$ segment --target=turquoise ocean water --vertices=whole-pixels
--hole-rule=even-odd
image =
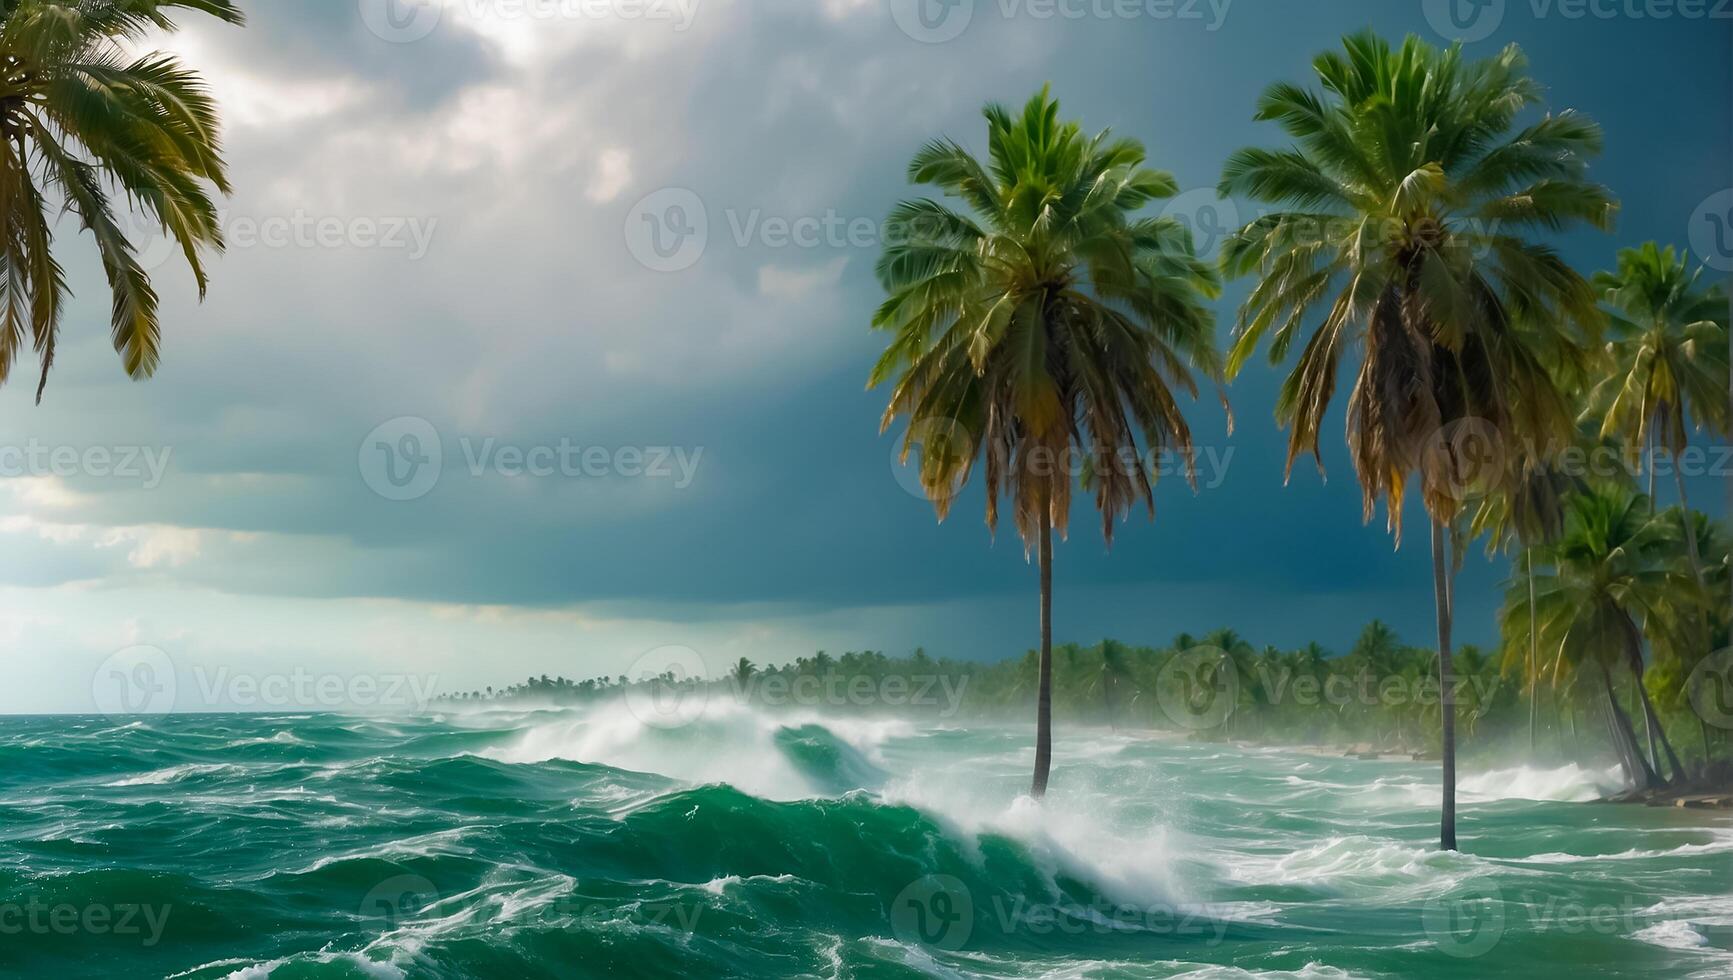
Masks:
[[[1042,805],[1021,797],[1033,756],[1028,729],[767,713],[726,704],[677,729],[653,728],[618,704],[566,710],[483,710],[403,718],[317,714],[0,718],[0,975],[57,977],[560,977],[575,976],[1211,978],[1733,976],[1733,825],[1708,813],[1587,803],[1614,781],[1594,768],[1512,768],[1465,773],[1461,855],[1435,852],[1436,767],[1091,731],[1062,735],[1050,798]]]

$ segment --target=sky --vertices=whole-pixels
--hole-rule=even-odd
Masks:
[[[202,304],[184,267],[154,241],[143,250],[164,298],[164,364],[152,381],[129,382],[107,342],[107,299],[92,245],[64,218],[55,245],[76,292],[44,403],[21,381],[0,392],[0,712],[108,711],[111,679],[153,669],[186,708],[366,706],[355,678],[452,692],[544,674],[621,674],[672,646],[712,667],[863,648],[988,660],[1019,655],[1036,641],[1036,574],[1011,528],[990,536],[972,492],[939,524],[877,425],[886,394],[863,383],[884,338],[868,330],[880,222],[910,188],[904,166],[923,142],[945,134],[981,150],[984,102],[1020,103],[1049,81],[1067,116],[1140,139],[1185,191],[1165,208],[1196,226],[1205,249],[1252,206],[1214,197],[1221,161],[1238,147],[1281,142],[1251,111],[1267,83],[1308,80],[1308,61],[1354,29],[1463,39],[1476,56],[1522,44],[1553,108],[1586,111],[1605,126],[1608,148],[1592,172],[1623,200],[1617,232],[1573,235],[1557,243],[1579,269],[1607,267],[1619,247],[1651,239],[1692,246],[1726,275],[1733,249],[1714,223],[1733,210],[1733,7],[1653,0],[1330,0],[389,0],[245,1],[247,28],[186,20],[183,32],[152,41],[203,71],[222,105],[235,194],[223,204],[229,245]],[[1200,489],[1163,481],[1154,522],[1137,513],[1108,550],[1083,501],[1055,558],[1055,641],[1151,643],[1231,625],[1256,644],[1346,646],[1373,616],[1422,644],[1435,626],[1425,534],[1394,549],[1381,517],[1366,525],[1335,413],[1321,474],[1303,464],[1283,487],[1284,438],[1272,418],[1276,372],[1258,359],[1232,388],[1233,434],[1213,396],[1187,406],[1200,446]],[[1506,565],[1473,553],[1459,587],[1458,638],[1488,644]],[[1694,503],[1725,515],[1726,467],[1691,478]],[[1247,287],[1238,284],[1216,306],[1223,336]]]

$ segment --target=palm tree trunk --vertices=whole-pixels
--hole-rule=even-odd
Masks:
[[[1051,592],[1052,542],[1051,509],[1045,493],[1042,500],[1039,527],[1038,555],[1040,583],[1040,627],[1041,635],[1037,706],[1036,756],[1031,795],[1037,799],[1043,798],[1048,785],[1051,761],[1051,707],[1052,665],[1051,634]]]
[[[1698,719],[1704,758],[1700,773],[1700,778],[1707,780],[1711,757],[1711,750],[1709,738],[1708,723],[1700,714]]]
[[[1432,544],[1438,631],[1442,749],[1441,849],[1454,851],[1457,847],[1455,820],[1455,707],[1453,670],[1451,656],[1451,634],[1452,624],[1451,585],[1447,568],[1453,561],[1446,553],[1443,523],[1434,518],[1432,525]]]
[[[1653,468],[1654,460],[1654,430],[1655,420],[1651,419],[1647,427],[1647,431],[1645,435],[1645,456],[1644,465],[1647,470],[1647,494],[1649,498],[1650,512],[1655,513],[1655,473]]]
[[[1672,459],[1676,486],[1682,513],[1683,528],[1687,545],[1687,552],[1693,573],[1699,586],[1704,585],[1704,578],[1699,550],[1682,472],[1676,453]]]
[[[1597,660],[1601,670],[1604,699],[1602,712],[1608,724],[1609,734],[1617,756],[1630,779],[1636,791],[1641,792],[1650,789],[1657,780],[1654,772],[1642,755],[1628,717],[1615,696],[1613,679],[1605,663]]]
[[[1659,718],[1644,684],[1644,667],[1641,632],[1633,621],[1626,617],[1625,624],[1627,651],[1635,680],[1640,704],[1645,717],[1645,724],[1650,734],[1651,765],[1661,774],[1659,762],[1654,758],[1657,740],[1665,754],[1675,779],[1684,779],[1685,772]]]
[[[1531,759],[1536,755],[1539,681],[1538,673],[1537,624],[1533,547],[1526,549],[1527,580],[1529,603],[1529,673],[1530,695],[1529,728],[1530,753]]]

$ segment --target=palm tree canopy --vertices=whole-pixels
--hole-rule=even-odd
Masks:
[[[892,336],[868,383],[895,382],[882,426],[907,416],[904,456],[921,442],[920,480],[942,518],[979,459],[984,462],[988,527],[996,527],[1000,494],[1009,495],[1017,529],[1029,542],[1044,507],[1053,527],[1065,530],[1073,474],[1068,462],[1086,463],[1106,537],[1139,500],[1153,510],[1152,452],[1178,452],[1191,472],[1192,437],[1175,393],[1197,396],[1196,373],[1215,381],[1222,375],[1208,300],[1220,294],[1213,268],[1195,256],[1190,230],[1174,219],[1137,214],[1144,207],[1177,191],[1171,175],[1145,167],[1142,145],[1106,132],[1087,137],[1077,122],[1060,120],[1058,103],[1043,88],[1017,115],[998,105],[986,106],[988,160],[984,164],[951,139],[925,145],[908,165],[910,181],[933,186],[962,207],[924,197],[898,204],[889,220],[894,233],[876,268],[887,297],[871,322]]]
[[[1646,496],[1621,483],[1605,483],[1569,496],[1561,539],[1541,553],[1545,565],[1535,571],[1534,614],[1539,645],[1553,659],[1555,678],[1584,663],[1616,664],[1629,657],[1634,631],[1640,629],[1659,651],[1676,649],[1705,599],[1684,560],[1678,516],[1655,515]],[[1510,583],[1502,615],[1506,668],[1518,665],[1527,657],[1530,618],[1528,585],[1519,577]]]
[[[158,297],[116,213],[118,196],[179,244],[203,296],[207,282],[199,252],[223,247],[218,215],[208,189],[229,193],[220,144],[217,108],[200,76],[166,53],[129,56],[126,48],[154,30],[173,30],[176,10],[192,10],[238,25],[244,17],[231,0],[0,0],[0,58],[9,68],[0,82],[0,125],[8,136],[0,150],[0,198],[6,202],[0,256],[4,295],[0,299],[0,384],[9,378],[27,330],[41,364],[38,401],[52,365],[67,286],[63,269],[52,254],[52,202],[62,203],[94,238],[111,293],[113,343],[129,376],[151,376],[160,360]]]
[[[1633,445],[1641,445],[1651,434],[1672,454],[1685,448],[1690,428],[1707,428],[1720,435],[1732,434],[1726,388],[1729,370],[1728,299],[1719,284],[1703,285],[1701,269],[1690,270],[1688,257],[1650,241],[1639,248],[1620,250],[1616,271],[1599,273],[1594,280],[1609,311],[1609,350],[1617,369],[1593,389],[1584,418],[1602,418],[1602,435],[1620,435]]]
[[[1220,258],[1227,274],[1261,276],[1240,313],[1227,363],[1230,376],[1266,341],[1272,363],[1284,362],[1313,312],[1322,315],[1279,393],[1277,420],[1290,429],[1288,468],[1301,453],[1319,454],[1318,438],[1344,353],[1357,344],[1363,353],[1349,403],[1348,440],[1370,519],[1377,499],[1387,497],[1392,528],[1398,536],[1406,475],[1419,469],[1427,507],[1435,517],[1454,517],[1466,487],[1503,475],[1469,473],[1475,462],[1438,438],[1465,420],[1479,420],[1506,439],[1543,440],[1567,433],[1572,412],[1547,375],[1548,365],[1571,358],[1598,321],[1593,290],[1553,249],[1529,237],[1578,225],[1608,228],[1617,209],[1607,190],[1587,180],[1587,160],[1601,150],[1602,132],[1592,120],[1568,110],[1514,130],[1519,115],[1539,103],[1542,93],[1515,45],[1486,60],[1465,60],[1459,45],[1439,50],[1411,36],[1398,50],[1369,31],[1344,38],[1344,50],[1321,54],[1312,64],[1322,92],[1287,83],[1273,85],[1262,95],[1255,118],[1277,123],[1294,142],[1284,149],[1247,148],[1230,156],[1218,192],[1249,197],[1273,207],[1229,239]]]

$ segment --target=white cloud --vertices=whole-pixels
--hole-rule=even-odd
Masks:
[[[609,148],[599,153],[593,177],[585,193],[586,198],[594,203],[605,203],[614,199],[630,185],[632,177],[630,153],[618,148]]]

